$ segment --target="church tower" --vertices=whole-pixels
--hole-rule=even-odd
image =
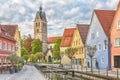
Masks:
[[[39,11],[37,11],[34,22],[34,38],[36,39],[40,39],[40,40],[42,43],[42,52],[45,53],[47,49],[47,21],[46,16],[44,11],[43,13],[42,6],[40,6],[39,9]]]

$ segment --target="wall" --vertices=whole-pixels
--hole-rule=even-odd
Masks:
[[[109,52],[109,46],[106,47],[108,48],[106,50],[102,49],[104,48],[104,40],[106,40],[107,44],[108,45],[109,43],[109,41],[106,35],[105,34],[104,30],[102,28],[101,24],[100,24],[98,19],[95,13],[94,12],[92,19],[90,26],[90,27],[87,38],[86,44],[89,45],[93,46],[96,45],[97,50],[94,55],[93,60],[93,67],[96,68],[97,68],[96,63],[97,65],[97,61],[98,63],[98,68],[103,69],[109,67],[109,58],[108,58],[110,53]],[[86,63],[87,65],[89,61],[89,65],[90,63],[91,65],[90,60],[89,56],[86,56]],[[94,35],[94,39],[92,41],[91,37],[91,33],[95,34]],[[101,44],[101,50],[98,50],[98,45]],[[97,31],[98,33],[98,38],[97,35]]]

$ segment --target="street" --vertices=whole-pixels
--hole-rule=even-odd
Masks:
[[[22,70],[18,73],[10,74],[4,74],[0,75],[0,80],[48,80],[46,79],[45,78],[42,74],[43,73],[41,73],[33,66],[25,65]]]

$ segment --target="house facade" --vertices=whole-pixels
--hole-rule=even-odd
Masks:
[[[54,43],[56,39],[61,38],[61,36],[57,36],[55,37],[48,37],[47,40],[47,45],[48,47],[45,58],[47,62],[52,62],[53,53]]]
[[[114,17],[113,22],[111,26],[111,32],[109,33],[111,33],[110,37],[111,43],[111,69],[120,68],[120,1],[119,3]]]
[[[5,28],[0,27],[0,62],[1,66],[4,66],[5,63],[7,66],[9,61],[7,61],[6,57],[14,53],[15,53],[16,42],[14,38],[12,37],[7,33]]]
[[[0,28],[4,28],[9,35],[16,40],[16,52],[15,53],[19,56],[21,56],[21,37],[20,32],[18,26],[19,25],[0,25]]]
[[[75,28],[66,28],[64,31],[62,38],[61,44],[60,47],[60,51],[63,52],[68,48],[71,47],[72,39],[74,32]],[[61,60],[61,64],[71,64],[71,60],[68,56],[64,54]]]
[[[83,24],[78,24],[77,23],[76,28],[74,32],[74,34],[72,40],[71,47],[73,48],[77,48],[78,50],[78,52],[74,54],[72,62],[74,63],[72,64],[81,65],[83,67],[85,67],[85,55],[86,57],[85,50],[85,43],[88,31],[89,27],[89,25]]]
[[[110,68],[110,38],[109,40],[110,34],[109,35],[110,31],[110,27],[114,17],[115,11],[111,10],[94,10],[91,21],[88,34],[87,36],[86,45],[95,46],[96,46],[96,50],[97,49],[94,55],[93,56],[92,60],[93,62],[93,68],[97,68],[102,69]],[[86,60],[87,67],[90,67],[91,63],[90,62],[90,58],[87,54],[90,53],[86,51]]]

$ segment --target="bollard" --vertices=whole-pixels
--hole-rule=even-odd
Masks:
[[[108,67],[106,71],[106,75],[108,78]]]
[[[74,77],[74,71],[72,71],[72,77]]]
[[[119,79],[119,75],[118,68],[117,69],[117,79]]]

